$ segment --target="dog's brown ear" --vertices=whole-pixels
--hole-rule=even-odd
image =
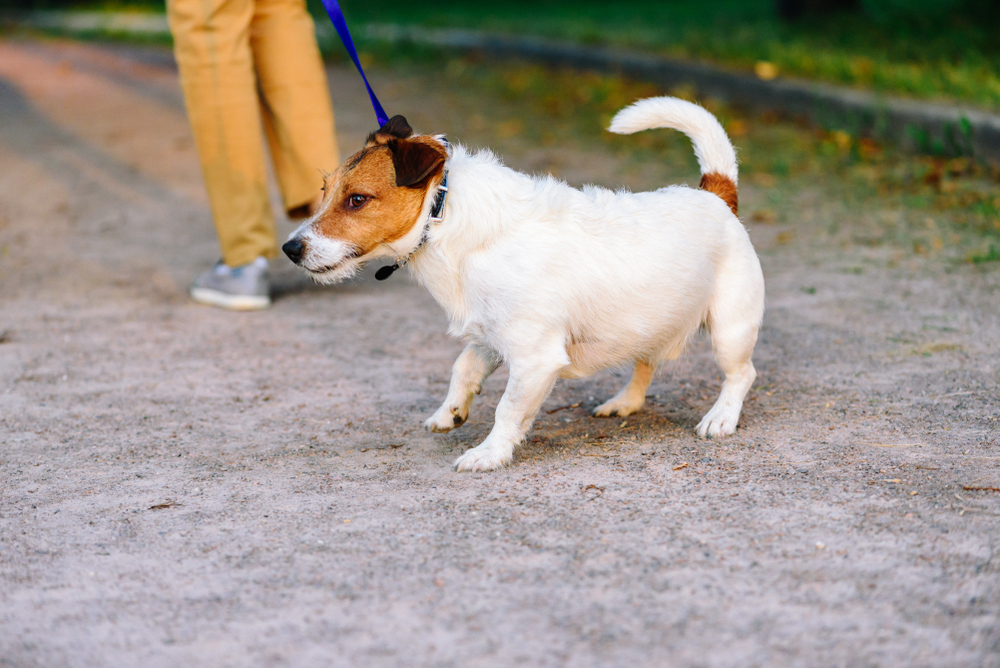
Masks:
[[[387,121],[377,132],[377,134],[386,134],[401,139],[409,138],[412,134],[412,129],[403,115],[396,115]]]
[[[415,140],[402,139],[390,141],[386,144],[392,152],[397,187],[419,188],[441,170],[448,154],[444,147],[438,142],[429,138],[419,137]]]

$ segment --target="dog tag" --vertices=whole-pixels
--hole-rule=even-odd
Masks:
[[[383,281],[389,278],[399,267],[399,265],[388,265],[382,267],[378,269],[375,275],[376,280]]]

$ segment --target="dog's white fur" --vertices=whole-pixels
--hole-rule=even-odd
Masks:
[[[657,363],[676,358],[702,325],[710,331],[717,362],[726,376],[719,399],[696,428],[702,437],[725,436],[735,431],[745,396],[756,376],[751,358],[764,308],[764,285],[760,265],[744,227],[725,202],[713,193],[677,185],[646,193],[616,192],[590,185],[579,191],[550,176],[531,177],[507,168],[489,150],[472,153],[455,144],[447,161],[449,191],[443,222],[430,228],[427,241],[407,262],[413,274],[445,309],[451,322],[450,331],[469,343],[454,365],[448,396],[425,426],[443,433],[463,423],[484,379],[502,362],[509,366],[509,380],[488,438],[455,460],[458,471],[494,470],[509,463],[557,378],[582,377],[601,369],[631,362],[635,366],[631,381],[613,398],[595,409],[595,416],[628,415],[640,409]],[[737,183],[735,150],[715,117],[697,105],[673,98],[652,98],[620,111],[609,128],[619,134],[660,127],[679,129],[691,138],[703,173],[720,173]],[[344,260],[340,247],[330,246],[328,258],[307,258],[315,267],[334,257],[342,264],[332,271],[338,278],[371,257]],[[425,218],[393,250],[403,258],[418,244]],[[431,187],[424,208],[425,217],[435,191]],[[310,234],[308,220],[295,234]]]

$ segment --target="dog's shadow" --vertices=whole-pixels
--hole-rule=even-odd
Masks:
[[[696,426],[715,399],[721,383],[710,377],[703,381],[675,382],[676,374],[666,373],[656,379],[650,387],[644,407],[630,416],[594,417],[591,411],[614,395],[627,380],[630,372],[610,370],[585,379],[559,382],[536,417],[531,430],[515,451],[515,462],[556,463],[577,456],[602,456],[609,451],[626,452],[632,449],[641,450],[644,444],[694,439]],[[480,444],[489,434],[493,426],[495,410],[506,384],[506,372],[502,367],[493,378],[488,379],[474,405],[468,421],[460,428],[441,436],[441,448],[451,456],[456,456]]]
[[[301,295],[322,293],[333,294],[349,291],[356,291],[359,287],[368,282],[367,272],[362,272],[352,280],[335,285],[324,285],[316,282],[304,271],[282,257],[273,261],[270,273],[272,299],[276,301],[283,299]],[[371,282],[375,282],[372,273]]]

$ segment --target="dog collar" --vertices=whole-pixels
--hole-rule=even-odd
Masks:
[[[424,227],[419,243],[404,259],[394,264],[381,267],[375,274],[376,280],[383,281],[389,278],[395,271],[401,267],[427,242],[431,225],[442,222],[444,217],[444,208],[448,192],[448,172],[446,168],[442,180],[438,186],[436,195],[427,221]]]

